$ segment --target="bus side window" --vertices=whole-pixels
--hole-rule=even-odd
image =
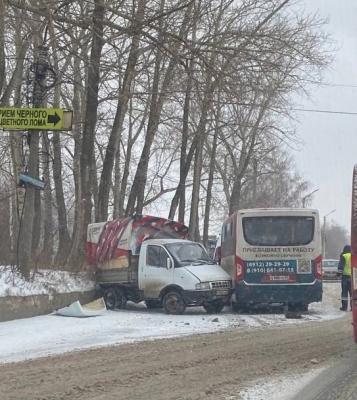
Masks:
[[[229,220],[223,225],[222,230],[221,251],[221,256],[223,257],[234,254],[234,242],[235,244],[234,238],[233,225],[234,227],[233,221]]]

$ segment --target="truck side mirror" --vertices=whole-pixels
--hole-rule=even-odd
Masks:
[[[166,263],[167,269],[171,269],[172,267],[172,263],[170,258],[168,257],[167,256]]]

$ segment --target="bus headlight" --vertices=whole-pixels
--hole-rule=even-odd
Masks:
[[[195,286],[196,290],[210,290],[210,283],[208,282],[200,282],[202,283],[197,283]]]

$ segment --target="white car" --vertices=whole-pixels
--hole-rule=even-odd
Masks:
[[[338,266],[339,260],[335,259],[325,259],[322,261],[323,279],[329,280],[327,279],[338,279]]]

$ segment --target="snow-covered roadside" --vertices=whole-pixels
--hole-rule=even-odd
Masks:
[[[16,270],[9,266],[0,266],[0,297],[13,296],[26,296],[43,294],[64,293],[94,290],[94,282],[89,279],[87,273],[73,273],[66,271],[44,270],[40,270],[32,275],[30,281],[26,281]]]
[[[269,380],[261,379],[251,383],[251,385],[240,392],[238,396],[229,396],[224,400],[261,400],[265,399],[284,400],[290,400],[300,392],[302,387],[304,387],[322,372],[326,368],[318,368],[302,374],[292,374],[280,376]]]
[[[0,363],[16,361],[88,348],[127,343],[138,341],[174,337],[232,329],[265,327],[272,325],[294,324],[312,321],[322,321],[340,317],[345,314],[338,310],[339,283],[329,283],[326,288],[323,304],[311,304],[311,311],[300,319],[288,319],[282,314],[235,314],[228,308],[220,315],[207,315],[202,308],[196,308],[188,309],[184,315],[166,315],[162,310],[150,311],[142,304],[136,306],[132,305],[130,310],[107,311],[103,316],[83,319],[69,318],[52,315],[42,316],[0,323]]]

